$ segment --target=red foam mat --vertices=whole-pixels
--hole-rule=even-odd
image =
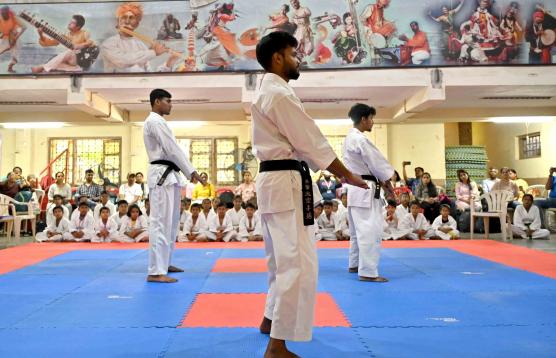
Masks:
[[[266,259],[254,258],[222,258],[218,259],[213,267],[212,272],[242,273],[251,272],[267,272],[267,268]]]
[[[214,328],[219,327],[258,327],[262,319],[261,313],[264,312],[266,294],[262,293],[243,294],[229,294],[207,293],[197,295],[197,298],[179,326],[179,328],[206,327]],[[317,293],[314,326],[321,327],[349,327],[351,326],[344,314],[329,293]]]

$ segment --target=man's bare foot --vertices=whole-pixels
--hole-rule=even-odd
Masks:
[[[267,317],[263,317],[263,320],[259,328],[261,333],[264,334],[270,334],[271,329],[272,325],[272,320],[268,319]]]
[[[166,275],[148,275],[147,280],[147,282],[169,283],[174,283],[178,281],[177,279],[170,277]]]
[[[33,74],[34,73],[42,73],[44,71],[44,67],[42,66],[35,66],[31,68]]]
[[[180,272],[184,272],[184,270],[175,266],[171,265],[168,268],[168,272],[175,273]]]
[[[271,337],[264,355],[264,358],[299,358],[299,356],[288,350],[284,340],[280,340],[272,338]]]
[[[380,276],[374,277],[359,276],[359,280],[361,281],[370,282],[376,282],[383,283],[388,282],[388,279],[385,278]]]

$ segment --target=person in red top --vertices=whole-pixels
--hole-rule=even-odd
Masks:
[[[13,67],[17,62],[17,41],[26,29],[26,27],[22,22],[18,20],[15,14],[10,9],[8,6],[3,6],[0,10],[0,55],[10,50],[12,57],[10,62],[8,65],[8,72],[15,72]]]
[[[394,23],[389,21],[384,18],[384,9],[390,5],[390,0],[377,0],[376,4],[372,4],[367,7],[363,12],[361,18],[364,24],[368,29],[372,33],[377,33],[385,37],[385,38],[389,38],[396,30]]]
[[[400,40],[406,42],[405,46],[411,47],[411,62],[416,65],[422,64],[425,61],[431,59],[431,52],[429,44],[426,33],[425,33],[419,29],[419,25],[415,20],[410,23],[411,28],[414,33],[414,35],[410,40],[405,34],[398,37]]]

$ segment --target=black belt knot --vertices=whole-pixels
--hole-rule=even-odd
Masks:
[[[149,163],[152,165],[166,165],[168,169],[166,169],[157,183],[158,186],[162,186],[166,179],[169,174],[173,171],[180,172],[180,168],[174,163],[170,161],[166,160],[155,160]]]
[[[362,179],[365,180],[374,182],[376,184],[375,189],[374,198],[376,199],[380,199],[380,181],[373,175],[361,175]]]
[[[290,160],[272,160],[270,161],[264,161],[260,163],[259,172],[283,171],[288,170],[293,170],[297,171],[301,174],[302,184],[302,202],[304,226],[314,225],[314,210],[313,212],[314,204],[312,180],[308,164],[304,161]]]

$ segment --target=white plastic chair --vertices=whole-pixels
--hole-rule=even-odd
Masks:
[[[508,203],[513,200],[513,192],[496,190],[484,194],[479,198],[487,200],[488,211],[484,212],[476,212],[473,205],[470,206],[470,221],[471,239],[473,239],[474,233],[474,225],[475,217],[483,217],[484,222],[485,238],[488,239],[489,233],[489,221],[491,217],[496,217],[500,219],[502,236],[504,239],[508,238],[512,239],[511,222],[508,216]]]
[[[21,228],[22,222],[26,220],[30,220],[32,228],[33,238],[35,238],[36,230],[36,214],[34,211],[33,205],[29,203],[20,202],[8,196],[0,194],[0,202],[7,202],[13,206],[13,213],[16,213],[13,217],[14,229],[14,235],[16,239],[20,239]],[[25,206],[27,207],[27,211],[23,212],[17,213],[15,209],[15,204]]]
[[[12,233],[14,222],[14,218],[13,213],[15,213],[15,207],[9,199],[11,199],[10,197],[0,194],[0,222],[6,223],[6,227],[7,237],[10,241]]]

